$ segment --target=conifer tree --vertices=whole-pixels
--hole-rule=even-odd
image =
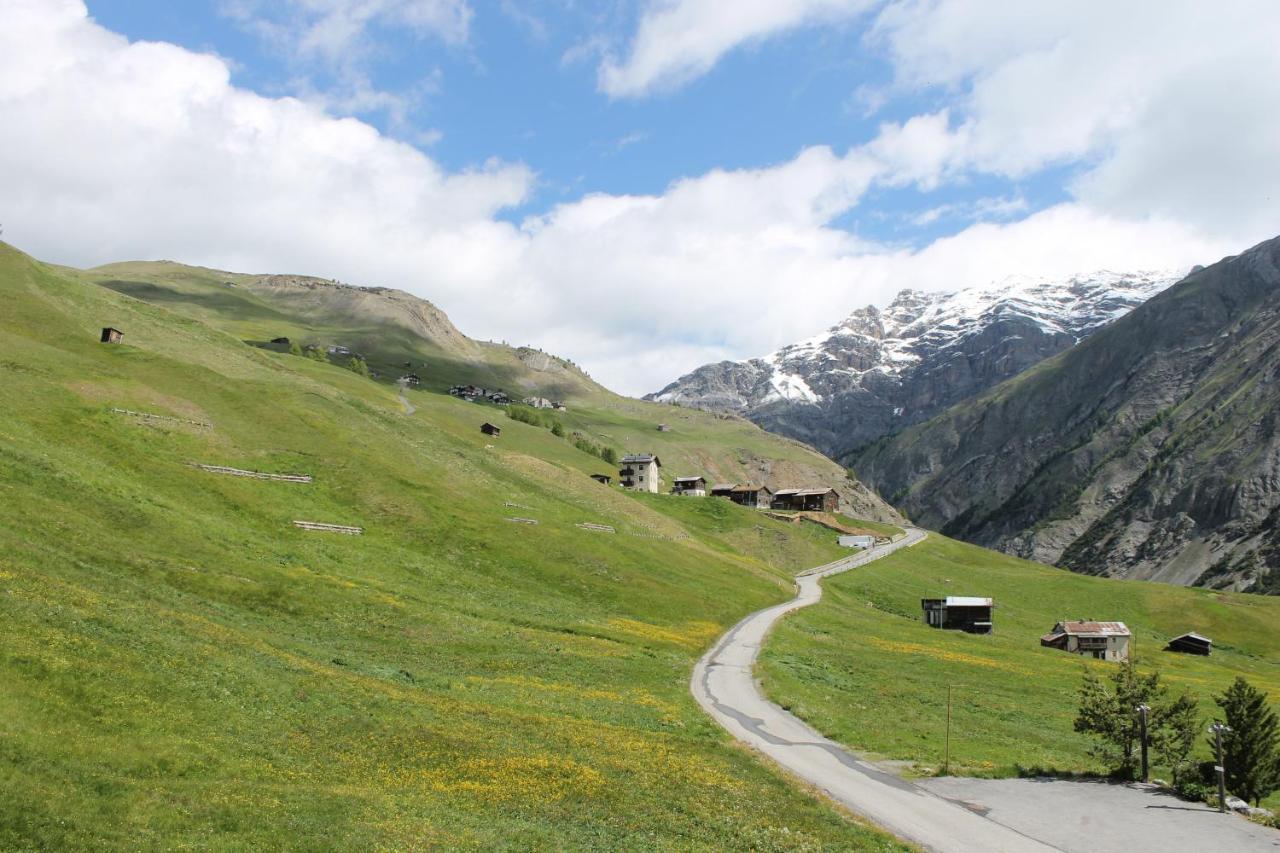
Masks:
[[[1223,755],[1227,788],[1232,794],[1257,805],[1270,793],[1280,787],[1280,723],[1274,710],[1268,706],[1266,695],[1238,675],[1232,685],[1214,701],[1222,708],[1226,724],[1232,730],[1223,736]]]

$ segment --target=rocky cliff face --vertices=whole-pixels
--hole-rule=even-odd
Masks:
[[[956,405],[937,417],[864,449],[852,462],[860,477],[925,525],[976,542],[1087,573],[1272,591],[1280,587],[1280,241],[1280,237],[1193,274],[1071,349],[976,398]]]
[[[646,399],[744,415],[767,429],[808,442],[835,458],[845,457],[874,440],[926,420],[952,404],[975,395],[1068,348],[1166,288],[1179,277],[1173,273],[1119,274],[1103,272],[1060,281],[1008,280],[993,288],[938,294],[904,290],[883,310],[868,305],[822,334],[753,360],[705,365]]]

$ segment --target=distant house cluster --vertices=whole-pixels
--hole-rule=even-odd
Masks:
[[[511,401],[510,396],[501,390],[489,389],[473,385],[455,385],[449,389],[449,395],[471,402],[488,402],[497,405],[508,405]]]
[[[409,373],[400,377],[399,382],[409,387],[419,387],[421,384],[421,378],[416,374]]]
[[[1041,646],[1103,661],[1124,662],[1130,660],[1132,633],[1125,623],[1117,621],[1065,620],[1056,623],[1051,631],[1040,638]],[[995,603],[990,597],[949,596],[945,598],[921,599],[924,622],[932,628],[956,630],[977,634],[993,634]],[[1170,639],[1166,651],[1206,656],[1210,654],[1213,640],[1193,632],[1189,632]]]

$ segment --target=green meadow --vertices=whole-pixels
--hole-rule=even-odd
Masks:
[[[924,543],[824,581],[824,600],[785,619],[766,644],[759,667],[769,696],[830,736],[854,749],[906,764],[921,775],[939,772],[943,763],[948,686],[952,693],[950,771],[956,775],[1007,776],[1036,770],[1071,773],[1100,773],[1107,770],[1087,755],[1089,740],[1071,730],[1084,667],[1106,674],[1114,665],[1040,647],[1039,638],[1061,619],[1120,620],[1129,626],[1140,669],[1158,669],[1172,696],[1187,690],[1198,698],[1206,729],[1218,707],[1211,701],[1239,674],[1265,690],[1280,704],[1280,603],[1275,598],[1088,577],[1024,561],[931,534]],[[982,636],[932,629],[923,623],[919,599],[948,595],[992,596],[996,599],[995,634]],[[1205,658],[1163,651],[1167,639],[1192,629],[1215,640],[1212,656]],[[1201,744],[1199,758],[1209,759],[1208,748]]]
[[[812,797],[730,741],[695,705],[686,688],[692,664],[713,639],[748,612],[789,597],[793,572],[841,555],[829,530],[775,521],[720,501],[629,495],[588,478],[610,467],[547,431],[431,390],[407,392],[417,413],[407,416],[395,389],[335,366],[254,347],[209,320],[225,308],[131,298],[0,246],[0,814],[0,849],[778,849],[899,849],[898,845]],[[651,428],[660,407],[603,400],[595,414],[568,412],[568,426],[612,434],[620,450],[642,440],[692,466],[710,445],[725,470],[813,454],[739,422],[691,416],[666,435]],[[192,463],[313,476],[310,485],[221,476]],[[304,531],[294,519],[360,526],[361,537]],[[97,331],[108,323],[126,330],[122,346],[100,345]],[[478,433],[484,419],[504,427],[499,440]],[[144,419],[114,412],[115,407],[180,419]]]

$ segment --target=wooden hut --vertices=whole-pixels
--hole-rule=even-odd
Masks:
[[[497,437],[501,435],[501,428],[486,421],[480,428],[483,434],[493,437]]]
[[[1177,637],[1172,638],[1166,647],[1167,651],[1206,656],[1211,654],[1212,640],[1194,632],[1189,632]]]
[[[1117,661],[1128,661],[1131,633],[1125,623],[1113,621],[1059,621],[1051,632],[1041,637],[1041,645],[1047,647],[1102,660]]]
[[[611,485],[613,477],[603,474],[591,474],[590,477],[594,480],[606,486]]]
[[[922,599],[922,607],[925,623],[934,628],[965,631],[969,633],[988,634],[993,632],[993,613],[995,605],[993,599],[980,597],[949,596],[941,599]]]
[[[672,494],[690,496],[696,496],[701,497],[706,495],[707,491],[707,484],[705,478],[698,476],[687,476],[683,477],[675,477],[673,481]]]
[[[122,342],[123,332],[117,329],[110,327],[104,327],[101,332],[100,343],[117,344]]]
[[[840,497],[836,490],[829,488],[817,488],[815,489],[785,489],[779,490],[773,494],[772,508],[778,510],[818,512],[826,512],[833,513],[838,511]]]

